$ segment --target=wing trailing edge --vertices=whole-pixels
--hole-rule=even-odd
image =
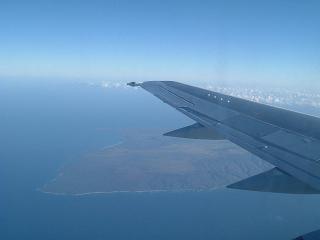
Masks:
[[[225,140],[225,138],[213,130],[206,127],[198,123],[195,123],[195,124],[185,127],[172,131],[169,132],[164,134],[164,136],[167,136],[181,138],[197,139],[212,140]]]

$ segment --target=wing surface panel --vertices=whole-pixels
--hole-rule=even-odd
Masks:
[[[290,132],[282,130],[278,131],[263,137],[263,139],[275,145],[277,145],[288,150],[292,152],[294,152],[307,158],[314,161],[319,161],[320,159],[320,142],[317,140],[303,136]]]
[[[231,118],[226,119],[223,123],[228,126],[244,133],[250,136],[252,136],[258,138],[265,136],[278,131],[280,129],[276,127],[262,121],[253,119],[254,118],[247,117],[241,114]]]

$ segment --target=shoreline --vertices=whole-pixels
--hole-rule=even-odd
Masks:
[[[225,188],[225,186],[224,186],[218,188],[198,189],[191,189],[171,190],[136,190],[129,191],[123,190],[104,192],[97,192],[77,193],[58,193],[54,192],[44,191],[40,189],[35,189],[38,191],[44,194],[62,196],[72,196],[77,197],[95,195],[115,194],[130,193],[134,193],[138,194],[143,193],[176,193],[195,192],[208,192],[222,188],[221,189]]]

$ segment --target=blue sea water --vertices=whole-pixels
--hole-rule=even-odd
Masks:
[[[153,128],[172,129],[186,125],[190,121],[144,91],[129,89],[107,89],[70,82],[44,81],[2,80],[0,86],[0,239],[8,240],[25,239],[75,239],[79,240],[128,239],[290,239],[300,234],[320,228],[320,197],[262,193],[221,189],[209,192],[127,193],[91,195],[81,196],[60,196],[41,193],[37,189],[56,176],[61,166],[75,160],[88,153],[119,141],[123,130]]]

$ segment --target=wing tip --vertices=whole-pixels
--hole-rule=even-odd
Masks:
[[[126,84],[128,85],[126,86],[137,87],[141,86],[142,83],[139,83],[132,81],[134,82],[130,82]]]

